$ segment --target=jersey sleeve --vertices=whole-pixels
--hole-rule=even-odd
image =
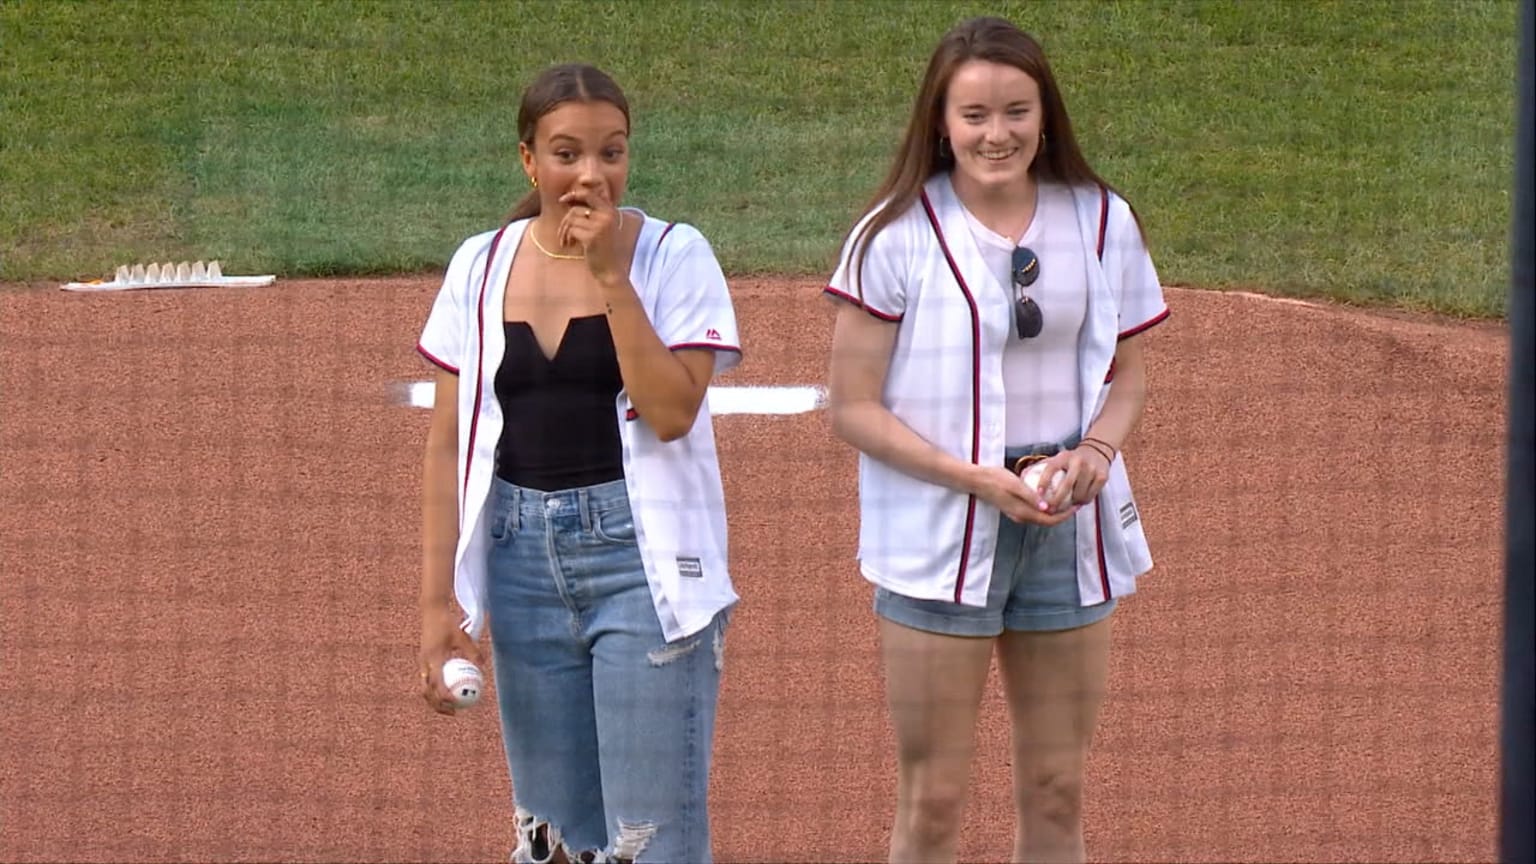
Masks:
[[[669,245],[664,261],[663,282],[658,291],[658,309],[654,324],[658,336],[671,350],[708,349],[716,353],[715,373],[723,372],[740,364],[742,353],[736,316],[727,281],[707,239],[692,226],[677,224],[669,228],[663,242]]]
[[[1119,339],[1124,340],[1148,330],[1167,319],[1170,313],[1155,265],[1145,245],[1141,231],[1127,203],[1115,196],[1111,203],[1108,236],[1115,245],[1115,261],[1106,256],[1106,266],[1118,266],[1121,283],[1119,314]]]
[[[827,295],[852,303],[875,317],[888,321],[901,321],[906,306],[905,261],[899,250],[900,244],[897,236],[900,226],[896,223],[889,224],[867,242],[868,252],[864,255],[860,277],[855,279],[854,266],[857,250],[866,244],[860,241],[860,233],[879,209],[859,220],[845,242],[837,266],[824,291]]]
[[[469,347],[468,331],[470,324],[467,302],[471,264],[475,257],[470,243],[465,243],[453,256],[419,337],[417,345],[417,352],[439,368],[456,375],[460,373]]]

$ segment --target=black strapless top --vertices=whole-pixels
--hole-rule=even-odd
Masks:
[[[615,401],[623,383],[605,314],[571,318],[553,359],[546,358],[528,322],[505,322],[506,352],[493,383],[505,422],[498,442],[497,475],[511,484],[542,491],[554,491],[609,482],[623,477],[622,450]]]

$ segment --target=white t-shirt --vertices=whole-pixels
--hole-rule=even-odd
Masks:
[[[1071,190],[1061,184],[1040,183],[1034,217],[1017,245],[1033,249],[1039,260],[1039,277],[1025,292],[1041,308],[1043,327],[1039,336],[1021,340],[1015,332],[1004,348],[1002,360],[1003,383],[1007,396],[1005,439],[1009,447],[1058,442],[1078,432],[1081,397],[1076,372],[1079,337],[1087,311],[1088,284]],[[1012,275],[1013,242],[989,228],[962,206],[981,257],[1011,298],[1015,297]]]

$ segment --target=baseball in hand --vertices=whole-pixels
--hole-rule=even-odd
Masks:
[[[1023,482],[1031,488],[1038,491],[1040,482],[1046,466],[1045,461],[1037,461],[1024,471],[1022,475]],[[1066,469],[1061,469],[1055,476],[1046,495],[1054,494],[1065,479],[1067,474]]]
[[[477,703],[483,687],[483,675],[476,665],[466,659],[454,657],[443,664],[442,675],[445,687],[453,694],[455,708],[469,708]]]

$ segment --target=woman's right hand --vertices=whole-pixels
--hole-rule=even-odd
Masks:
[[[454,699],[442,680],[442,668],[447,660],[456,656],[469,660],[484,670],[483,655],[478,646],[461,627],[459,616],[446,605],[442,608],[423,612],[419,660],[420,664],[419,679],[422,695],[429,706],[438,713],[451,716],[455,714]]]
[[[989,466],[977,468],[973,476],[972,489],[973,494],[995,507],[1005,516],[1016,523],[1053,527],[1072,517],[1078,508],[1074,506],[1055,512],[1042,509],[1043,499],[1036,490],[1028,486],[1021,476],[1006,468]]]

